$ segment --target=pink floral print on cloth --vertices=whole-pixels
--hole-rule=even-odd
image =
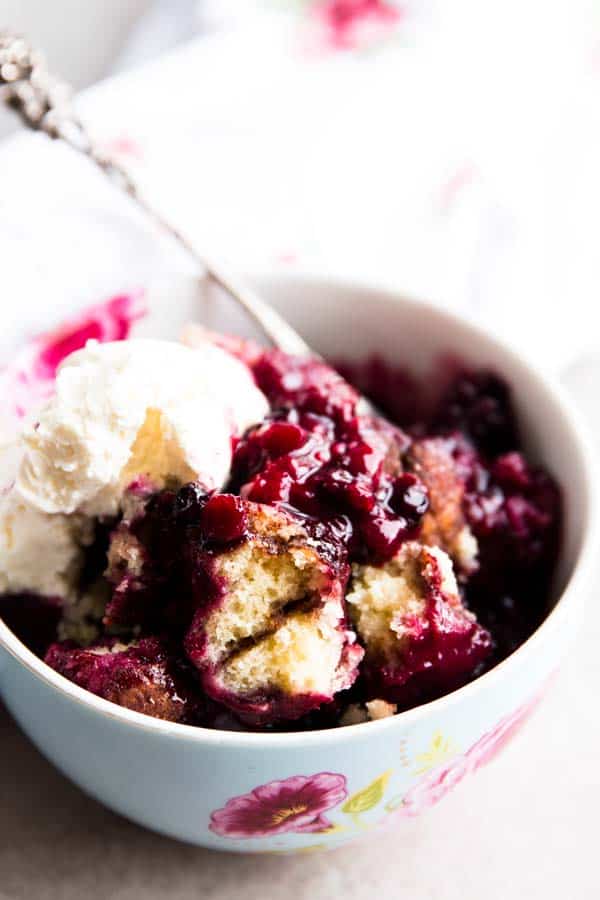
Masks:
[[[118,295],[105,302],[91,306],[56,329],[38,336],[26,344],[0,373],[2,396],[11,406],[3,411],[8,419],[20,420],[32,409],[47,399],[52,393],[57,370],[62,361],[71,353],[83,347],[91,338],[100,342],[123,340],[129,336],[133,323],[146,313],[141,292],[130,294]]]
[[[493,729],[482,736],[469,750],[429,771],[412,786],[404,796],[401,804],[395,811],[395,815],[402,817],[418,815],[425,809],[437,804],[446,794],[468,774],[476,771],[495,757],[514,736],[537,705],[540,696],[536,695],[533,700],[529,701],[514,712],[504,717]]]
[[[315,49],[346,50],[364,49],[377,43],[386,37],[398,24],[403,16],[401,8],[388,0],[319,0],[311,4],[308,19],[311,43]]]
[[[310,776],[293,776],[283,780],[275,780],[256,788],[247,794],[231,798],[224,807],[212,813],[210,828],[216,834],[231,838],[249,838],[281,834],[287,832],[311,833],[325,831],[331,824],[323,814],[343,801],[347,795],[345,775],[323,772]]]
[[[102,149],[109,157],[115,157],[130,161],[138,161],[142,160],[144,155],[142,147],[138,140],[126,133],[119,133],[108,139],[102,143]]]

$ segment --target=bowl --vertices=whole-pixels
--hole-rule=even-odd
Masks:
[[[282,276],[259,279],[257,286],[320,353],[336,357],[359,358],[373,351],[425,374],[440,355],[452,354],[475,366],[491,367],[513,387],[518,415],[529,454],[549,467],[564,489],[565,508],[564,537],[552,596],[553,608],[541,626],[516,652],[483,676],[451,694],[388,719],[322,731],[268,734],[225,732],[168,723],[125,710],[78,688],[35,657],[0,620],[0,694],[18,723],[49,760],[82,789],[117,812],[160,833],[205,847],[238,852],[305,852],[333,847],[420,812],[439,801],[457,783],[494,758],[520,727],[543,694],[575,634],[586,594],[593,588],[589,573],[596,533],[592,460],[580,427],[561,388],[535,370],[517,353],[457,316],[385,289],[312,277]],[[154,297],[143,331],[174,337],[185,320],[199,314],[198,299],[191,290]],[[216,327],[233,328],[210,304],[201,313]]]

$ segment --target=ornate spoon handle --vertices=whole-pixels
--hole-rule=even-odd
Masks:
[[[298,355],[312,355],[309,346],[283,318],[221,265],[214,263],[201,254],[186,237],[147,202],[126,170],[96,146],[71,105],[72,92],[69,86],[49,73],[42,55],[31,47],[23,38],[6,31],[0,31],[0,98],[15,111],[27,126],[44,133],[53,139],[60,139],[93,161],[116,186],[127,194],[154,222],[157,226],[171,235],[205,270],[211,279],[220,286],[243,307],[274,345],[287,352]]]

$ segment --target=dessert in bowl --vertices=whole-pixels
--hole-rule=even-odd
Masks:
[[[88,345],[67,356],[24,429],[13,482],[3,499],[14,526],[5,570],[0,687],[8,707],[46,754],[80,785],[134,820],[183,839],[224,849],[262,851],[332,846],[399,817],[413,815],[494,754],[516,729],[559,661],[576,624],[591,525],[591,488],[585,447],[560,394],[507,349],[449,314],[377,290],[306,279],[280,279],[261,287],[325,357],[344,361],[343,372],[369,389],[396,424],[361,413],[356,391],[329,366],[188,330],[186,346],[163,342],[178,337],[187,314],[183,303],[159,332],[152,312],[127,341]],[[452,372],[434,390],[432,373],[440,358],[453,358]],[[29,554],[20,555],[19,539],[29,541]]]

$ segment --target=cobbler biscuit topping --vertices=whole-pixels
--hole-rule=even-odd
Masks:
[[[460,687],[507,655],[533,632],[548,609],[552,573],[560,542],[561,493],[549,474],[523,458],[508,387],[493,374],[456,368],[439,389],[420,387],[409,374],[375,359],[343,370],[348,381],[329,365],[191,328],[184,344],[130,339],[105,343],[69,340],[63,361],[56,359],[54,390],[44,387],[42,405],[28,413],[0,503],[0,615],[50,666],[83,688],[134,711],[172,721],[215,728],[287,730],[327,727],[381,719]],[[372,395],[391,418],[363,414],[352,380]]]

